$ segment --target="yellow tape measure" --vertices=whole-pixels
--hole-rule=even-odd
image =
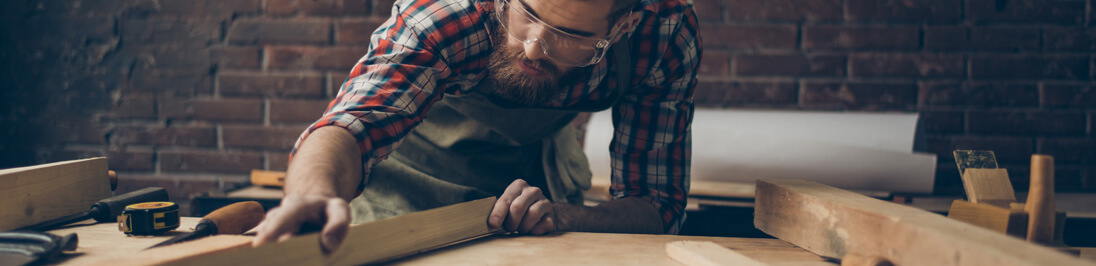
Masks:
[[[157,235],[178,228],[180,221],[179,208],[174,202],[147,202],[128,205],[117,219],[119,230],[127,234],[134,235]]]

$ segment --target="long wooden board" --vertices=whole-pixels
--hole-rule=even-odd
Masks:
[[[756,199],[755,226],[764,232],[825,257],[840,258],[849,253],[884,257],[898,265],[1096,265],[1096,263],[1069,256],[1049,248],[1033,244],[979,227],[914,208],[874,199],[858,194],[809,181],[795,180],[767,180],[758,182]]]
[[[762,263],[735,251],[709,241],[677,241],[666,244],[666,250],[667,256],[687,266],[722,266],[726,265],[753,266],[765,266],[769,264]]]
[[[0,170],[0,232],[31,225],[88,210],[96,202],[111,196],[106,157],[92,158]]]
[[[325,255],[320,248],[319,234],[315,233],[299,236],[283,242],[250,248],[250,237],[224,236],[206,238],[180,244],[153,249],[134,254],[135,260],[123,262],[122,264],[193,265],[355,265],[382,262],[439,248],[469,240],[493,234],[499,231],[487,228],[487,217],[496,201],[493,197],[404,215],[378,221],[352,226],[340,248],[331,254]],[[211,245],[219,247],[215,249],[207,248]]]

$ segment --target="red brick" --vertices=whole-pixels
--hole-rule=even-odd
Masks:
[[[222,20],[212,19],[205,20],[197,19],[176,19],[151,18],[147,19],[128,19],[121,22],[121,39],[126,46],[157,45],[170,45],[176,47],[202,48],[221,41],[222,31]]]
[[[344,19],[340,20],[335,23],[335,43],[339,45],[368,45],[370,42],[370,35],[386,20],[381,18],[367,18],[365,19]]]
[[[118,118],[154,119],[157,119],[156,108],[156,102],[154,98],[141,96],[128,96],[117,100],[111,113],[111,117]]]
[[[154,145],[180,146],[195,147],[216,147],[216,132],[215,128],[208,126],[172,126],[168,127],[152,126],[124,126],[115,129],[111,137],[111,144],[118,145]]]
[[[741,76],[844,76],[846,68],[846,58],[842,55],[794,54],[741,54],[736,56],[733,61],[735,74]]]
[[[228,152],[220,151],[191,151],[189,152],[160,152],[159,157],[161,171],[166,172],[209,173],[217,173],[240,174],[248,173],[253,169],[262,169],[262,155],[258,153]]]
[[[300,46],[292,47],[278,46],[280,47],[268,47],[269,56],[268,61],[268,67],[275,69],[309,69],[326,70],[349,71],[354,65],[367,51],[368,47],[304,47]]]
[[[966,10],[969,21],[980,24],[997,23],[1046,23],[1066,25],[1080,25],[1085,20],[1086,1],[1058,0],[968,0]]]
[[[797,87],[795,83],[791,82],[731,81],[716,82],[708,81],[700,81],[697,86],[694,97],[699,105],[710,107],[745,106],[795,106],[797,93]]]
[[[976,54],[971,56],[970,73],[972,79],[1058,79],[1071,80],[1088,79],[1090,67],[1088,56],[1050,55],[1024,55],[1002,54]]]
[[[1079,163],[1081,162],[1096,163],[1096,138],[1042,138],[1038,139],[1038,153],[1052,155],[1057,163],[1061,162],[1068,163]]]
[[[211,48],[210,52],[211,60],[221,69],[257,69],[260,67],[262,52],[259,47],[247,47],[225,46]]]
[[[211,77],[208,69],[156,69],[136,68],[132,74],[129,87],[133,92],[145,95],[154,95],[172,97],[178,96],[211,95],[213,91]]]
[[[1038,49],[1040,36],[1039,29],[1035,27],[976,27],[971,30],[970,47],[979,51],[1033,51]]]
[[[74,119],[59,120],[55,121],[55,126],[66,130],[58,130],[50,133],[54,135],[60,135],[49,137],[67,143],[92,144],[107,144],[106,139],[110,130],[107,128],[111,125],[107,123],[100,123],[99,120],[92,121],[86,118]],[[20,120],[17,119],[8,121],[0,120],[2,124],[13,123],[24,123]],[[40,126],[29,127],[21,128],[21,130],[31,130],[36,131],[40,129]],[[37,135],[29,136],[34,139],[40,139],[48,137]],[[9,143],[14,140],[8,139]]]
[[[14,44],[16,40],[23,47],[33,47],[42,48],[46,47],[57,48],[65,48],[82,47],[86,45],[111,45],[117,38],[114,32],[115,28],[115,18],[109,17],[74,18],[74,17],[50,15],[51,16],[29,16],[5,21],[4,27],[5,37],[19,39],[5,39]]]
[[[373,15],[380,17],[389,17],[393,8],[395,0],[373,0]]]
[[[1088,108],[1096,108],[1096,88],[1091,84],[1044,84],[1040,92],[1040,102],[1042,107],[1057,108],[1069,108],[1073,109]]]
[[[218,78],[218,87],[221,94],[228,96],[253,96],[321,98],[325,97],[323,75],[315,73],[280,73],[258,72],[221,72]]]
[[[926,133],[935,134],[956,134],[964,132],[964,113],[956,111],[920,111],[919,126],[924,129]]]
[[[148,8],[150,12],[147,16],[154,17],[199,18],[229,18],[235,15],[247,15],[260,13],[260,0],[160,0],[153,4],[149,4]]]
[[[967,27],[959,26],[926,26],[924,30],[924,48],[928,50],[934,50],[951,51],[969,49],[970,45],[970,34]]]
[[[132,58],[136,67],[141,67],[154,68],[163,70],[176,69],[209,69],[213,64],[212,57],[208,49],[195,47],[173,47],[169,45],[157,45],[155,46],[146,46],[132,47],[117,50],[112,56],[127,58]]]
[[[712,50],[703,51],[703,57],[698,68],[698,74],[702,75],[725,76],[730,74],[730,54],[724,51]]]
[[[915,84],[909,83],[856,82],[842,82],[810,81],[804,82],[799,101],[801,106],[808,107],[825,108],[883,110],[907,110],[916,105],[917,88]]]
[[[919,100],[919,106],[924,107],[1010,107],[1015,108],[1038,107],[1038,90],[1036,84],[1022,83],[978,83],[938,82],[925,82],[920,85]]]
[[[286,171],[288,165],[289,153],[273,152],[266,152],[266,159],[268,163],[268,170],[275,171]]]
[[[261,122],[263,118],[263,101],[256,99],[194,99],[171,101],[166,100],[160,103],[160,115],[162,119],[199,120],[219,122]]]
[[[225,147],[238,148],[251,148],[283,150],[287,151],[292,148],[297,139],[305,129],[305,126],[297,127],[273,127],[251,126],[223,126],[222,136]]]
[[[776,48],[785,49],[790,49],[795,48],[797,37],[797,30],[795,25],[731,25],[705,24],[700,26],[703,30],[702,35],[706,48],[718,49],[722,48],[737,49],[772,49]]]
[[[724,11],[724,0],[711,0],[707,1],[699,1],[693,2],[693,8],[698,20],[702,22],[719,22],[723,21]]]
[[[133,172],[150,172],[154,170],[153,157],[153,153],[149,151],[136,151],[114,150],[107,151],[101,150],[81,150],[67,149],[57,153],[55,158],[61,160],[66,160],[81,159],[97,157],[107,157],[108,169],[120,172],[124,171]]]
[[[898,0],[846,0],[846,18],[850,21],[891,22],[930,23],[955,23],[961,18],[961,1],[947,0],[922,0],[918,1]]]
[[[842,10],[841,1],[837,0],[726,0],[725,8],[727,12],[727,17],[729,21],[787,22],[820,21],[842,21]]]
[[[865,50],[911,50],[919,48],[920,38],[920,28],[913,26],[804,26],[803,48],[810,49],[842,49]]]
[[[268,15],[282,16],[291,15],[320,16],[365,16],[369,14],[370,8],[370,0],[265,0],[264,9]]]
[[[964,75],[966,66],[964,56],[960,54],[920,54],[898,53],[861,53],[849,55],[852,77],[898,77],[921,78],[958,78]]]
[[[230,44],[327,44],[331,42],[331,24],[328,20],[318,19],[269,20],[253,19],[241,19],[234,21],[228,30],[227,39]]]
[[[953,155],[953,150],[992,150],[997,160],[1002,163],[1021,163],[1030,161],[1030,156],[1034,151],[1034,142],[1032,138],[1018,137],[996,137],[974,136],[945,136],[941,137],[928,137],[926,140],[928,151],[937,154],[939,160],[949,162],[953,164],[955,159]]]
[[[1043,42],[1046,50],[1055,51],[1067,51],[1090,52],[1096,50],[1096,30],[1081,28],[1045,28],[1043,34]]]
[[[1066,112],[1039,112],[1017,111],[971,111],[968,115],[968,121],[969,133],[991,135],[1016,135],[1020,136],[1033,135],[1079,136],[1085,134],[1084,121],[1085,117],[1084,113]]]
[[[321,117],[330,102],[327,100],[302,100],[274,99],[270,101],[269,115],[271,123],[286,123],[290,124],[297,123],[310,123],[314,122]]]

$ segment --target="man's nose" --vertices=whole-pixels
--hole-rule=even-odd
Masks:
[[[542,59],[546,57],[545,51],[544,51],[540,41],[536,39],[533,39],[523,44],[524,51],[527,58],[532,61],[536,61]]]

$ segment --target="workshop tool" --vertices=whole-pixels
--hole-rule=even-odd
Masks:
[[[16,265],[43,264],[55,261],[65,251],[75,251],[78,244],[78,236],[74,233],[63,236],[59,236],[43,232],[31,231],[10,231],[8,232],[0,232],[0,265]]]
[[[1054,172],[1053,159],[1051,156],[1035,154],[1031,156],[1031,171],[1028,198],[1024,210],[1028,212],[1029,218],[1027,236],[1027,241],[1046,244],[1050,244],[1054,242],[1055,230],[1055,212],[1057,211],[1054,199]]]
[[[68,224],[85,220],[90,218],[94,219],[98,222],[115,222],[117,217],[121,214],[126,206],[137,203],[156,201],[166,201],[169,199],[166,190],[160,187],[151,187],[112,197],[102,200],[92,205],[90,209],[86,211],[22,228],[23,229],[38,231],[44,231],[52,229]]]
[[[221,234],[241,234],[255,227],[262,221],[265,216],[265,212],[261,204],[255,201],[244,201],[235,203],[218,209],[203,217],[196,226],[193,232],[177,236],[173,238],[150,247],[148,248],[153,248],[198,239],[203,237]]]
[[[179,208],[174,202],[161,201],[163,202],[147,202],[128,205],[117,220],[119,230],[129,235],[158,235],[178,228],[180,221]]]

